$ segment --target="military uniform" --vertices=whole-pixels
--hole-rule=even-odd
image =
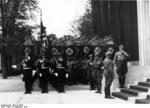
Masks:
[[[81,78],[81,83],[86,84],[88,84],[88,80],[87,76],[88,78],[87,74],[88,66],[88,61],[87,63],[88,60],[87,59],[83,59],[81,62],[81,72],[80,70],[81,74],[80,72]]]
[[[96,93],[101,93],[101,88],[102,84],[101,81],[102,83],[103,71],[103,65],[102,58],[98,56],[97,55],[94,59],[93,64],[93,69],[96,83],[97,87],[97,89]]]
[[[25,85],[25,94],[31,94],[32,88],[32,79],[33,81],[32,77],[33,79],[32,74],[32,70],[33,62],[31,56],[28,54],[26,54],[22,62],[22,67],[23,79],[22,80],[24,81]],[[30,49],[26,49],[26,51],[29,50],[30,51]],[[29,52],[25,52],[28,53],[29,53]]]
[[[56,62],[57,62],[56,57],[54,57],[49,61],[51,61],[50,72],[50,76],[49,80],[53,87],[56,88],[56,86],[57,84],[56,85],[57,79],[57,78],[54,74],[56,70],[56,65],[57,67]]]
[[[57,63],[55,64],[57,64],[56,69],[54,73],[57,78],[57,88],[58,92],[66,92],[64,90],[64,86],[66,78],[67,71],[66,70],[66,63],[62,57],[58,57]]]
[[[48,58],[48,54],[49,55],[47,47],[43,46],[42,46],[40,50],[40,56],[41,56],[43,55],[41,54],[45,54],[46,58]],[[40,57],[40,58],[41,58],[41,57]]]
[[[120,88],[123,88],[125,84],[125,76],[128,70],[127,65],[127,60],[129,56],[128,53],[122,50],[123,51],[119,51],[115,53],[114,61],[116,65],[117,70],[116,68],[116,70],[119,77],[119,84]]]
[[[75,67],[75,71],[74,69],[75,73],[75,78],[77,83],[80,83],[82,78],[81,77],[81,64],[80,60],[76,60]]]
[[[106,55],[106,57],[103,63],[104,63],[104,69],[105,83],[105,98],[112,98],[110,93],[110,89],[114,76],[114,64],[112,60],[111,59],[111,52],[107,52]],[[107,57],[108,56],[110,57]]]
[[[75,80],[76,76],[76,70],[75,72],[76,68],[75,63],[74,61],[68,61],[67,64],[69,76],[68,80],[68,84],[71,85],[76,83],[76,78]]]
[[[96,83],[94,77],[95,79],[93,68],[93,60],[92,55],[90,55],[90,59],[88,61],[88,71],[87,69],[88,73],[88,78],[90,85],[90,90],[95,90],[96,86]]]
[[[42,89],[42,93],[48,93],[48,84],[50,73],[49,72],[49,68],[50,64],[48,60],[44,58],[43,58],[39,60],[38,63],[37,67],[38,67],[39,74],[40,88]]]
[[[72,65],[72,70],[73,76],[72,74],[73,78],[72,76],[72,82],[73,84],[77,84],[78,82],[78,71],[77,67],[78,69],[77,65],[77,61],[75,61]]]

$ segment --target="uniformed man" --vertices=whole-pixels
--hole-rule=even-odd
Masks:
[[[119,46],[119,51],[115,53],[114,61],[116,66],[116,70],[119,78],[119,86],[120,88],[124,88],[125,82],[125,76],[128,70],[127,65],[127,61],[129,57],[129,54],[128,53],[124,51],[124,46],[122,45]]]
[[[76,49],[72,48],[67,48],[66,51],[66,55],[67,67],[69,75],[68,82],[67,80],[68,85],[72,85],[76,83],[75,77],[76,73],[75,69],[76,71],[75,67],[76,69],[75,61],[75,56],[74,58],[75,54],[75,51],[74,50]]]
[[[61,54],[60,54],[57,60],[57,61],[56,65],[57,63],[56,70],[54,73],[54,74],[57,78],[57,89],[59,93],[64,93],[65,91],[64,92],[64,87],[65,81],[68,76],[66,69],[67,69],[67,65]]]
[[[110,92],[110,88],[114,77],[115,77],[114,72],[114,63],[111,59],[111,56],[112,54],[110,51],[106,52],[105,57],[106,55],[106,57],[103,63],[104,63],[104,70],[105,84],[105,91],[104,89],[105,93],[105,98],[112,99],[113,99],[111,96]]]
[[[103,64],[102,57],[101,57],[97,55],[97,56],[94,57],[93,66],[93,70],[95,75],[95,79],[97,87],[97,89],[96,93],[100,93],[101,94],[102,78],[103,76]]]
[[[76,66],[75,61],[67,61],[67,64],[69,76],[68,81],[68,85],[72,85],[77,83],[76,78]]]
[[[53,74],[55,73],[57,64],[56,65],[57,60],[56,56],[53,56],[50,60],[51,64],[50,69],[50,76],[49,80],[53,87],[56,89],[56,85],[57,85],[56,83],[57,79],[56,81],[57,77]]]
[[[83,82],[82,81],[81,78],[82,80],[81,69],[81,59],[77,59],[76,62],[75,66],[76,64],[76,69],[74,71],[76,72],[76,76],[75,79],[76,77],[76,82],[79,83]]]
[[[100,47],[97,46],[94,50],[94,56],[100,55],[101,51]]]
[[[22,67],[23,79],[23,80],[25,84],[25,94],[31,94],[32,88],[32,77],[33,79],[32,75],[32,71],[33,61],[30,54],[31,54],[31,49],[27,47],[25,50],[25,56],[22,62],[22,66],[20,67]]]
[[[93,68],[93,56],[91,55],[89,56],[88,65],[88,71],[87,69],[88,73],[88,77],[90,85],[90,90],[95,90],[96,86],[94,73]]]
[[[111,58],[113,61],[114,57],[114,49],[111,47],[109,47],[107,51],[108,53],[108,51],[112,53]]]
[[[48,84],[50,73],[49,72],[49,68],[50,64],[48,60],[46,58],[45,53],[42,53],[41,57],[38,61],[37,66],[39,73],[39,75],[40,87],[42,91],[40,92],[44,93],[48,93]]]
[[[81,71],[80,76],[81,74],[81,83],[86,84],[88,84],[88,77],[87,73],[88,67],[88,59],[84,58],[85,59],[81,60],[81,68],[80,73]]]
[[[69,77],[67,81],[68,86],[69,85],[72,85],[73,83],[73,74],[72,67],[73,61],[67,60],[67,65],[68,69]]]
[[[79,75],[78,71],[78,67],[77,60],[74,60],[76,61],[72,64],[72,68],[73,78],[72,80],[73,84],[76,84],[74,85],[78,84],[78,75]]]

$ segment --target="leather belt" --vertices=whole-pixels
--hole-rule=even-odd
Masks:
[[[60,69],[66,68],[64,67],[56,67]]]
[[[24,68],[23,69],[27,70],[32,68],[29,67],[26,67]]]
[[[41,67],[41,69],[48,69],[48,67]]]

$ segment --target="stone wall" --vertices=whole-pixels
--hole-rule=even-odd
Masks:
[[[130,66],[127,74],[126,77],[127,78],[126,81],[126,86],[128,84],[132,84],[136,81],[143,81],[143,78],[150,78],[150,74],[149,69],[150,71],[150,66],[131,66],[131,68]]]
[[[0,55],[0,71],[1,69],[1,53]]]

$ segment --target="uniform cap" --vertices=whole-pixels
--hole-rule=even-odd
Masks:
[[[26,47],[24,51],[26,53],[31,53],[31,49],[28,47]]]
[[[90,55],[88,56],[91,58],[94,56]]]
[[[105,56],[111,56],[113,54],[109,51],[108,50],[105,54]]]
[[[109,47],[107,51],[114,53],[114,49],[110,47],[110,49]]]
[[[124,48],[124,45],[122,44],[118,46],[120,47],[118,48]]]

